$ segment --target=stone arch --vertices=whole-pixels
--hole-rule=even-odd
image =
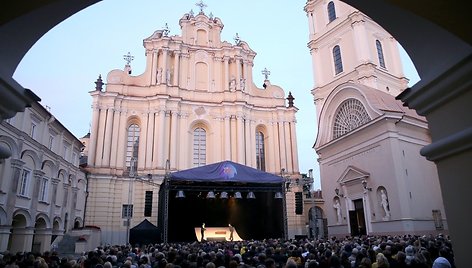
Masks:
[[[315,148],[330,141],[333,139],[334,118],[341,104],[347,99],[351,98],[357,100],[364,106],[365,110],[372,121],[383,113],[375,108],[370,102],[365,92],[368,89],[360,90],[359,89],[362,85],[352,83],[351,81],[337,86],[327,97],[321,109],[319,120],[319,131],[316,139]]]
[[[8,136],[5,136],[1,135],[0,138],[0,144],[4,144],[6,147],[10,149],[12,159],[18,159],[19,157],[19,151],[17,143],[14,139]]]
[[[12,219],[12,226],[15,227],[15,226],[19,228],[29,227],[33,227],[32,217],[28,211],[24,209],[16,209],[18,210],[14,211]]]
[[[31,150],[24,150],[21,154],[21,161],[22,159],[25,163],[25,167],[26,166],[34,170],[40,169],[39,164],[40,166],[40,161],[38,156],[37,153]]]
[[[63,229],[63,224],[62,219],[58,216],[54,218],[52,223],[52,227],[53,231],[59,231]]]
[[[76,217],[74,220],[74,222],[73,229],[77,229],[83,227],[83,219],[79,217]]]
[[[50,219],[48,215],[44,213],[40,213],[36,216],[35,225],[35,229],[36,227],[36,223],[37,225],[38,221],[42,221],[44,224],[45,225],[40,228],[50,228],[52,227]]]

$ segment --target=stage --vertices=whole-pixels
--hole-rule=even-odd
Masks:
[[[230,234],[229,227],[206,227],[205,230],[205,240],[208,241],[230,241]],[[202,242],[201,231],[201,227],[195,227],[194,229],[195,231],[196,240]],[[242,241],[242,240],[237,232],[236,228],[234,228],[233,235],[233,241]]]

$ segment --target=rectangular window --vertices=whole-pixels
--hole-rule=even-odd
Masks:
[[[29,180],[30,180],[31,172],[31,171],[24,169],[22,173],[21,179],[20,182],[19,190],[18,194],[21,196],[27,196]]]
[[[145,199],[144,216],[147,217],[151,217],[152,215],[152,205],[153,195],[153,191],[146,191],[145,194]]]
[[[123,204],[122,211],[122,218],[132,218],[133,210],[133,205],[131,204]]]
[[[48,179],[46,178],[42,178],[40,182],[39,197],[39,201],[47,202],[48,192]]]

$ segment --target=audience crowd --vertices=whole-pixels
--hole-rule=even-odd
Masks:
[[[219,242],[215,241],[184,243],[163,243],[148,245],[107,245],[85,253],[80,256],[62,256],[54,251],[41,254],[29,253],[21,253],[13,254],[6,252],[0,255],[0,268],[98,268],[218,268],[222,267],[231,268],[347,268],[380,268],[384,267],[393,268],[409,267],[430,268],[455,268],[454,259],[451,242],[447,236],[416,236],[407,235],[403,236],[371,236],[322,239],[315,240],[307,239],[294,239],[288,240],[276,239]]]

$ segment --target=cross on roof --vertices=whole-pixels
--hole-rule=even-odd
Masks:
[[[268,76],[270,75],[270,71],[268,70],[266,69],[268,68],[264,68],[264,70],[260,72],[265,76],[265,80],[268,80]]]
[[[195,5],[199,7],[200,7],[200,13],[204,13],[203,10],[203,9],[207,7],[207,5],[202,2],[204,1],[200,0],[201,1],[195,4]]]
[[[128,66],[133,59],[134,61],[134,56],[131,55],[129,51],[126,55],[123,55],[123,58],[127,63]]]

